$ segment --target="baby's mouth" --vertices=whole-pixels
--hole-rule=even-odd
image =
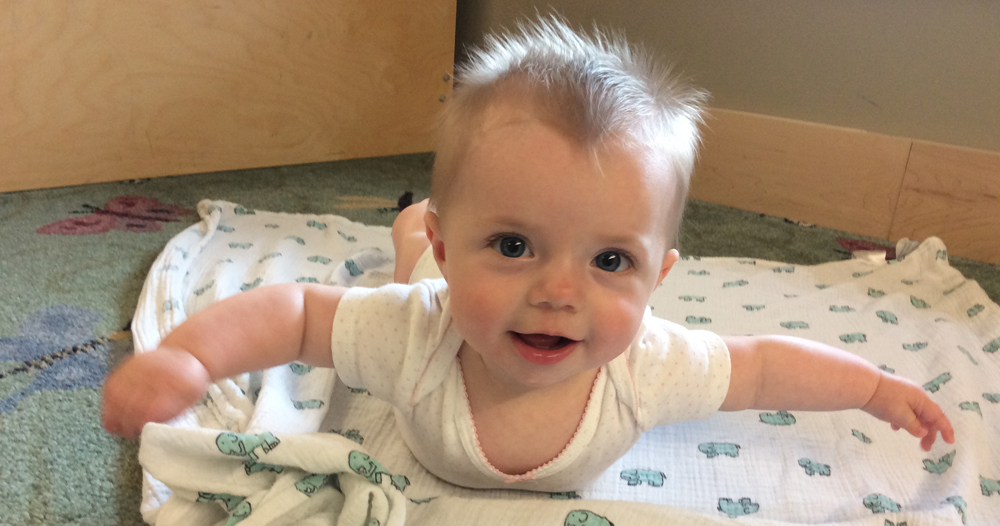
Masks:
[[[513,333],[515,337],[530,347],[541,350],[552,351],[561,349],[570,344],[575,342],[575,340],[560,336],[544,334],[529,334]]]

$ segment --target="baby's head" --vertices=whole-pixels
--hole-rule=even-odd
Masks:
[[[554,15],[508,34],[487,38],[484,48],[471,51],[469,62],[458,70],[455,89],[439,123],[430,202],[431,209],[440,213],[449,201],[450,191],[463,175],[476,169],[465,164],[469,151],[483,136],[480,129],[492,119],[516,111],[537,118],[580,146],[582,153],[597,157],[601,151],[611,148],[623,149],[635,157],[647,156],[657,161],[655,177],[666,183],[662,206],[668,209],[668,246],[676,247],[683,210],[699,142],[698,126],[706,94],[670,75],[670,68],[657,65],[647,54],[628,45],[622,37],[595,31],[592,36],[579,34]]]
[[[432,183],[430,210],[425,217],[435,260],[449,285],[452,321],[492,375],[513,389],[539,389],[590,374],[625,351],[638,331],[650,296],[677,259],[676,238],[696,149],[701,92],[680,86],[619,39],[579,36],[557,19],[548,19],[531,28],[492,40],[459,75],[459,84],[443,119]]]

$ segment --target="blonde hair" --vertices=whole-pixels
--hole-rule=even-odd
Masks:
[[[469,61],[456,71],[456,87],[439,121],[436,154],[431,187],[431,208],[436,209],[445,201],[448,189],[459,167],[476,124],[491,105],[503,100],[523,101],[543,119],[591,150],[608,143],[630,149],[643,150],[669,158],[676,185],[672,238],[676,240],[699,142],[698,126],[706,93],[684,83],[671,73],[670,68],[656,65],[645,51],[630,46],[621,35],[609,35],[595,28],[592,35],[577,33],[557,16],[540,17],[533,25],[520,24],[516,32],[487,37],[483,48],[471,50]]]

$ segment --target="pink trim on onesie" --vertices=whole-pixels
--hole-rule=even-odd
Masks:
[[[517,475],[510,475],[503,472],[492,465],[482,450],[477,431],[474,418],[471,411],[471,404],[469,401],[464,375],[462,372],[460,359],[456,355],[456,359],[466,404],[469,409],[469,419],[472,425],[473,436],[480,459],[495,473],[503,478],[505,483],[511,483],[534,480],[536,473],[560,459],[576,438],[580,431],[590,408],[591,403],[600,373],[595,376],[584,412],[581,416],[577,428],[567,444],[554,458],[539,466],[523,474]]]

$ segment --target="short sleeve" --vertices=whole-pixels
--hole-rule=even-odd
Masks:
[[[727,395],[730,381],[731,367],[728,349],[720,336],[710,331],[689,329],[653,316],[647,312],[641,328],[630,350],[629,367],[638,400],[638,418],[641,428],[645,431],[655,426],[706,418],[718,410]]]
[[[448,340],[450,319],[442,305],[442,298],[446,303],[447,290],[443,280],[426,280],[412,285],[392,284],[375,289],[355,287],[345,293],[338,306],[332,329],[331,344],[334,365],[341,380],[350,387],[367,389],[373,396],[385,400],[402,409],[415,403],[414,395],[419,389],[419,383],[427,379],[425,373],[436,352]]]

